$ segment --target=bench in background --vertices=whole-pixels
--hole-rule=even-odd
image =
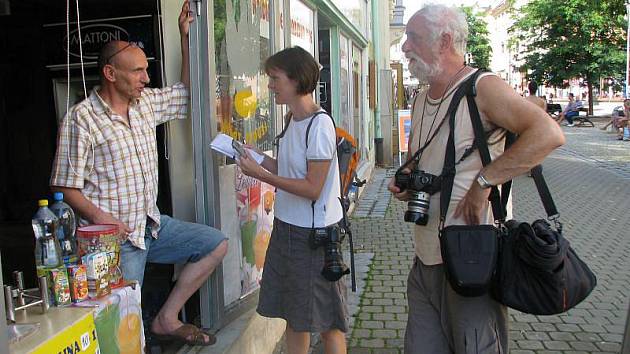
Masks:
[[[588,114],[588,108],[584,107],[580,107],[578,110],[578,116],[574,116],[574,121],[576,121],[575,125],[580,126],[582,126],[586,124],[590,124],[591,127],[594,127],[594,123],[590,120],[590,116]],[[581,114],[582,112],[586,113],[582,116]]]

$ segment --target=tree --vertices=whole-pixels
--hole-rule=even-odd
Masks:
[[[481,17],[473,13],[473,9],[470,7],[463,7],[460,9],[465,13],[469,29],[469,33],[467,41],[467,51],[472,55],[472,65],[479,68],[489,68],[490,60],[492,49],[489,42],[488,36],[489,34],[486,21]]]
[[[566,86],[566,80],[573,78],[583,78],[588,85],[589,115],[593,112],[592,88],[599,83],[599,77],[621,77],[625,71],[625,9],[623,0],[533,0],[520,9],[514,28],[518,34],[517,38],[525,47],[524,56],[526,69],[531,72],[530,77],[536,81],[555,86]]]

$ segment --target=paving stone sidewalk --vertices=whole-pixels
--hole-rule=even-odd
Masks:
[[[630,178],[630,142],[617,142],[612,135],[595,128],[564,128],[568,143],[549,157],[544,164],[544,172],[565,225],[565,234],[578,254],[591,267],[598,277],[598,286],[585,301],[565,314],[554,316],[532,316],[510,310],[510,354],[545,354],[620,353],[630,294],[630,263],[627,256],[630,252],[630,241],[626,211],[630,209],[628,182]],[[407,204],[392,199],[384,215],[366,212],[354,214],[352,220],[357,248],[374,254],[366,286],[350,337],[349,353],[402,353],[404,333],[407,318],[406,297],[406,280],[413,256],[411,225],[401,219]],[[516,179],[514,190],[514,218],[531,221],[545,216],[532,180],[526,177]],[[390,201],[390,194],[382,187],[390,173],[382,169],[376,172],[356,210],[374,210],[374,201]],[[364,199],[370,206],[362,209]]]

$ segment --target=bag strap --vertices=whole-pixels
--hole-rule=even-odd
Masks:
[[[454,132],[455,116],[461,100],[472,89],[471,87],[480,73],[479,69],[467,79],[461,83],[453,95],[446,114],[449,120],[449,134],[446,148],[444,164],[441,176],[442,180],[441,184],[440,205],[440,230],[443,228],[451,197],[456,170],[454,136]]]
[[[474,99],[476,95],[476,90],[473,83],[472,91],[467,95],[470,116],[475,136],[475,142],[480,154],[482,163],[484,167],[491,163],[491,159],[485,134],[481,120],[478,108]],[[559,215],[547,184],[542,174],[542,166],[537,164],[531,171],[538,193],[543,204],[548,217],[551,220],[557,219]],[[503,223],[505,218],[505,211],[510,192],[512,182],[511,180],[503,184],[500,195],[497,187],[493,185],[489,198],[492,204],[493,211],[496,221]],[[506,136],[506,149],[517,138],[514,133],[508,132]]]

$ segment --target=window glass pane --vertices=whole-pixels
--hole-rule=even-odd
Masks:
[[[354,121],[354,128],[353,133],[359,147],[363,149],[363,124],[361,124],[363,120],[363,109],[362,101],[363,97],[362,68],[362,52],[360,48],[352,44],[352,75],[353,89],[352,102]],[[363,159],[365,156],[364,151],[361,150],[361,155]]]
[[[314,33],[314,11],[298,0],[291,0],[290,3],[291,25],[291,46],[299,46],[315,56],[314,48],[315,50]]]
[[[366,13],[367,7],[366,0],[331,0],[336,6],[348,19],[351,23],[355,25],[360,32],[367,37],[366,22]]]
[[[269,0],[214,0],[215,59],[217,76],[217,113],[219,117],[219,131],[258,147],[262,150],[271,150],[273,138],[275,134],[270,113],[270,95],[267,87],[268,79],[263,67],[264,60],[270,55]]]
[[[218,130],[235,138],[255,146],[264,151],[272,151],[275,134],[275,126],[272,114],[270,93],[267,86],[268,78],[264,71],[264,61],[270,54],[270,35],[269,0],[214,0],[215,64],[217,76],[216,89],[216,106]],[[262,273],[263,262],[270,236],[273,217],[273,188],[243,174],[236,168],[233,180],[225,179],[220,180],[222,191],[233,190],[236,195],[222,196],[222,207],[235,207],[235,213],[224,213],[232,216],[221,222],[238,224],[238,235],[230,235],[230,243],[237,245],[230,248],[224,262],[224,297],[226,306],[257,289]],[[234,200],[236,205],[230,206],[227,200]]]
[[[340,35],[339,37],[340,69],[340,99],[341,127],[342,127],[349,132],[352,132],[352,129],[349,96],[350,92],[349,77],[350,79],[349,61],[350,59],[348,45],[349,47],[349,41],[346,36]]]

